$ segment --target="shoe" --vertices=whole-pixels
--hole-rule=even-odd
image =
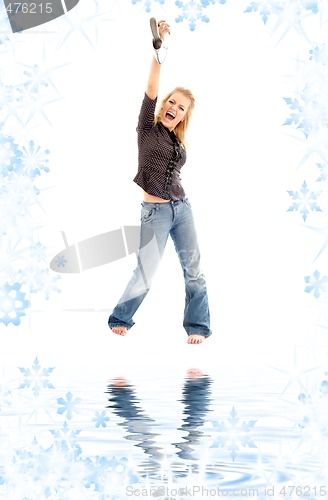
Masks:
[[[153,38],[153,45],[155,53],[155,57],[156,57],[158,63],[161,64],[164,62],[167,54],[167,47],[168,46],[164,45],[163,40],[160,36],[158,30],[158,25],[156,20],[153,16],[150,20],[150,25]]]
[[[159,50],[161,48],[162,44],[162,40],[159,34],[158,29],[158,25],[156,20],[153,16],[150,20],[150,25],[153,38],[153,46],[155,50]]]

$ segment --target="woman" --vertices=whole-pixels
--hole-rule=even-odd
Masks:
[[[148,82],[139,117],[137,130],[138,134],[139,165],[138,172],[134,180],[143,190],[145,199],[142,203],[140,241],[138,256],[138,265],[122,297],[110,316],[107,323],[114,333],[123,336],[134,325],[133,316],[150,289],[151,282],[163,254],[169,234],[174,243],[183,270],[186,294],[183,326],[188,334],[188,344],[198,344],[211,335],[209,310],[205,278],[200,269],[200,256],[191,207],[182,187],[179,175],[181,167],[186,163],[185,134],[194,105],[194,97],[189,90],[178,87],[164,99],[156,117],[155,110],[158,95],[161,67],[157,50],[152,60]],[[164,20],[158,24],[159,37],[163,40],[166,34],[170,33],[170,27]],[[154,239],[149,244],[149,230],[153,231]]]

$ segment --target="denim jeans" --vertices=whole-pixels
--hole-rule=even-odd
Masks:
[[[207,337],[211,335],[210,324],[210,317],[205,277],[200,268],[200,255],[191,206],[187,198],[186,199],[162,203],[142,202],[140,241],[138,256],[138,264],[121,298],[109,318],[108,323],[109,327],[124,326],[128,329],[134,325],[133,317],[149,290],[155,273],[161,260],[169,235],[172,239],[182,268],[185,284],[185,302],[183,326],[188,335],[199,334]],[[144,245],[145,234],[151,229],[155,236],[150,243]]]

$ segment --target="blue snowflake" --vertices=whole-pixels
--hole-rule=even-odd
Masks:
[[[26,311],[30,306],[30,302],[25,298],[26,294],[21,291],[21,284],[17,282],[12,285],[5,283],[0,290],[0,322],[7,326],[11,323],[17,327],[21,322],[21,317],[26,315]]]
[[[50,430],[51,433],[54,439],[54,448],[66,454],[73,454],[74,459],[75,459],[82,454],[82,449],[78,441],[78,437],[81,432],[81,429],[75,430],[71,430],[68,425],[66,420],[60,430]]]
[[[5,124],[8,117],[16,116],[15,106],[17,95],[17,89],[20,85],[8,85],[3,82],[0,76],[0,115],[2,124],[1,125],[1,129],[4,123]]]
[[[327,64],[328,58],[328,47],[324,44],[319,44],[314,47],[314,48],[309,50],[309,55],[310,53],[309,59],[317,64],[318,64],[324,68]]]
[[[29,88],[30,92],[33,92],[38,95],[41,91],[42,86],[46,88],[49,86],[49,77],[46,72],[43,72],[39,65],[35,65],[28,67],[28,69],[23,72],[26,77],[26,82],[23,84]]]
[[[55,495],[56,499],[61,494],[61,481],[67,484],[67,476],[70,470],[66,459],[65,470],[62,461],[62,457],[54,453],[53,448],[44,448],[38,441],[35,436],[32,443],[14,450],[13,456],[8,456],[6,465],[3,467],[2,480],[0,474],[0,482],[7,487],[8,494],[5,498],[19,498],[23,500],[31,500],[34,498],[41,498],[46,499]],[[57,485],[50,477],[54,478],[54,470],[57,471]],[[56,468],[53,467],[56,462]]]
[[[300,0],[300,4],[306,12],[307,10],[313,14],[318,14],[319,12],[319,4],[320,0]]]
[[[304,292],[309,293],[313,292],[313,294],[315,298],[319,298],[322,292],[327,294],[328,290],[328,277],[326,276],[322,276],[319,271],[316,270],[313,274],[312,276],[308,276],[304,277],[304,281],[309,284],[305,287]]]
[[[51,270],[47,268],[42,269],[32,266],[21,272],[22,278],[21,278],[24,283],[29,284],[31,293],[40,293],[42,292],[46,300],[49,300],[52,293],[55,292],[60,293],[61,291],[56,285],[62,276],[54,275]]]
[[[36,262],[47,262],[48,258],[47,251],[46,253],[46,248],[41,242],[37,242],[32,244],[29,248],[29,253],[30,259]]]
[[[287,24],[284,34],[285,34],[292,28],[296,29],[297,32],[306,38],[306,35],[301,25],[302,19],[307,17],[309,13],[316,14],[320,11],[318,6],[319,0],[287,0],[283,2],[275,0],[262,0],[260,1],[252,1],[245,10],[245,12],[258,12],[260,15],[264,24],[267,22],[270,15],[275,15],[277,19],[274,31],[281,25]]]
[[[21,153],[17,144],[12,136],[6,136],[0,131],[0,169],[1,176],[7,176],[21,167],[21,161],[20,157]],[[0,129],[3,127],[0,125]]]
[[[322,395],[326,397],[328,394],[328,381],[326,380],[325,380],[321,382],[320,389],[319,389]]]
[[[113,457],[109,459],[97,456],[95,460],[87,459],[88,467],[88,473],[84,482],[86,488],[90,489],[93,487],[95,491],[106,494],[108,487],[114,488],[112,487],[123,485],[124,483],[133,484],[137,483],[139,480],[137,475],[129,465],[129,460],[125,457],[119,458]],[[118,498],[124,498],[121,494]]]
[[[18,368],[25,378],[21,384],[20,383],[19,389],[33,388],[32,389],[35,397],[38,397],[42,389],[54,389],[53,384],[49,380],[49,376],[53,371],[55,367],[49,368],[42,368],[39,361],[37,357],[36,357],[32,366],[32,368]]]
[[[311,120],[308,120],[305,115],[305,109],[304,102],[300,103],[299,99],[295,98],[283,98],[292,111],[288,117],[283,124],[289,126],[294,126],[298,129],[302,130],[306,138],[308,137],[312,129],[312,125]]]
[[[81,402],[80,398],[77,398],[73,399],[73,396],[71,392],[66,393],[66,400],[63,398],[59,398],[57,399],[58,405],[61,405],[62,407],[57,409],[57,413],[61,415],[63,415],[66,411],[66,416],[68,420],[72,420],[74,412],[75,413],[79,413],[79,409],[75,408]]]
[[[5,465],[0,467],[0,486],[7,487],[8,494],[6,498],[15,498],[25,500],[54,498],[58,499],[79,498],[92,498],[100,500],[125,498],[125,485],[138,483],[139,479],[126,457],[118,458],[109,458],[101,456],[82,458],[82,449],[78,441],[81,430],[71,430],[66,421],[60,430],[50,430],[54,442],[47,448],[41,445],[35,436],[31,445],[25,445],[14,450],[13,456],[7,455]],[[1,492],[6,493],[2,487]]]
[[[317,200],[321,192],[316,192],[310,191],[308,187],[306,182],[304,181],[300,190],[301,191],[287,191],[294,201],[287,211],[299,211],[301,214],[304,221],[306,221],[308,215],[310,210],[319,212],[318,211],[322,212],[321,208],[317,205]]]
[[[257,448],[251,436],[251,432],[257,420],[254,420],[240,423],[237,412],[234,407],[233,407],[230,413],[231,418],[228,418],[228,425],[224,422],[211,421],[218,435],[211,447],[223,447],[230,451],[230,455],[233,461],[234,461],[240,448],[240,446],[252,448]]]
[[[319,163],[317,163],[317,166],[320,172],[320,174],[318,178],[317,177],[316,182],[324,182],[328,181],[328,163],[323,163],[325,164]]]
[[[212,5],[217,3],[224,4],[225,4],[227,0],[201,0],[202,5],[205,7],[209,6],[211,3]]]
[[[106,421],[107,423],[110,419],[106,415],[106,411],[102,411],[101,413],[97,411],[95,413],[96,416],[91,420],[94,422],[95,422],[95,427],[97,428],[101,427],[105,428],[107,425]]]
[[[250,4],[245,10],[246,13],[254,12],[258,12],[260,15],[264,24],[266,24],[267,21],[271,13],[272,14],[276,14],[280,12],[281,8],[276,4],[272,4],[272,2],[263,1],[261,2],[255,2],[255,1],[250,3]]]
[[[91,9],[93,5],[94,11],[89,10],[88,14],[87,16],[77,15],[66,15],[61,18],[63,25],[63,35],[59,47],[62,47],[67,41],[70,36],[79,34],[78,35],[89,43],[92,48],[96,48],[90,37],[91,33],[90,26],[93,26],[95,39],[96,40],[98,39],[100,23],[108,20],[103,13],[103,2],[99,5],[100,0],[88,3]],[[51,68],[48,73],[53,70]]]
[[[131,0],[131,3],[134,5],[138,4],[137,3],[142,1],[144,5],[144,8],[147,13],[151,12],[152,3],[155,1],[156,2],[164,6],[165,0]]]
[[[50,459],[48,450],[42,447],[37,440],[35,436],[33,442],[29,445],[15,450],[15,454],[12,458],[10,469],[8,467],[8,474],[5,478],[11,491],[15,488],[16,481],[19,481],[20,486],[25,490],[25,495],[31,492],[31,480],[33,477],[34,491],[43,498],[47,498],[46,494],[47,488],[43,480],[44,476],[49,474],[51,470]],[[29,500],[30,496],[25,496],[22,498]]]
[[[7,35],[1,36],[0,34],[0,46],[5,44],[6,42],[10,41],[10,39]]]
[[[56,267],[59,268],[64,268],[66,265],[68,261],[64,255],[58,255],[56,259],[55,258]]]
[[[207,23],[209,22],[209,18],[202,11],[207,7],[208,3],[206,2],[204,6],[204,2],[198,3],[194,0],[190,0],[189,2],[184,2],[177,0],[175,3],[178,8],[182,9],[182,13],[175,19],[177,23],[185,21],[188,21],[190,30],[193,31],[195,30],[197,22],[200,21]]]
[[[49,161],[48,154],[49,156],[49,150],[42,151],[40,146],[35,146],[34,140],[30,140],[28,148],[23,145],[21,153],[21,158],[22,174],[32,179],[40,175],[42,171],[48,173],[50,170],[47,164]]]
[[[297,425],[303,430],[310,426],[311,436],[307,435],[308,438],[320,441],[324,436],[325,440],[328,434],[326,414],[328,389],[328,380],[325,379],[321,381],[319,388],[311,394],[307,394],[301,393],[298,397],[298,401],[303,405],[303,417]]]
[[[81,497],[76,488],[76,475],[82,478],[85,474],[84,462],[77,457],[80,453],[79,447],[74,441],[74,437],[54,431],[54,442],[50,447],[46,448],[41,445],[35,436],[31,445],[26,445],[15,450],[13,456],[9,457],[3,472],[3,482],[8,488],[8,496],[5,498],[19,498],[23,500],[31,500],[37,498],[43,499],[52,498],[67,498],[67,491],[73,489],[77,498],[85,498],[84,494],[85,488],[81,487]]]
[[[328,99],[325,91],[326,87],[326,79],[320,65],[313,63],[308,63],[315,66],[309,69],[312,77],[310,84],[306,84],[299,97],[292,98],[288,97],[283,99],[289,107],[292,112],[282,125],[291,126],[302,132],[307,140],[311,133],[328,128]]]
[[[10,232],[14,235],[15,239],[20,238],[24,244],[26,239],[30,240],[31,236],[31,228],[28,224],[29,219],[33,223],[30,213],[32,205],[38,204],[38,198],[40,191],[31,180],[24,176],[12,174],[8,177],[3,177],[3,183],[0,189],[0,220],[1,224],[0,231],[3,234]],[[22,249],[22,245],[19,247]]]
[[[103,480],[108,474],[111,469],[111,463],[109,459],[105,457],[97,456],[94,461],[90,458],[87,459],[88,473],[84,481],[85,488],[89,489],[94,487],[95,491],[99,491],[103,490]]]
[[[12,402],[11,401],[12,393],[11,391],[6,385],[0,384],[0,412],[1,414],[2,407],[9,406],[11,406]],[[1,485],[1,481],[0,483]]]

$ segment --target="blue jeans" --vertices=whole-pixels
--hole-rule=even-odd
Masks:
[[[186,199],[162,203],[142,202],[140,241],[138,256],[138,265],[120,300],[110,316],[108,322],[110,328],[117,326],[124,326],[128,329],[134,325],[133,317],[149,290],[155,273],[161,260],[169,235],[172,239],[182,267],[185,283],[185,304],[183,325],[188,335],[199,334],[207,337],[211,335],[209,309],[205,277],[200,268],[200,255],[190,202]],[[150,243],[144,245],[145,235],[151,229],[155,236]]]

